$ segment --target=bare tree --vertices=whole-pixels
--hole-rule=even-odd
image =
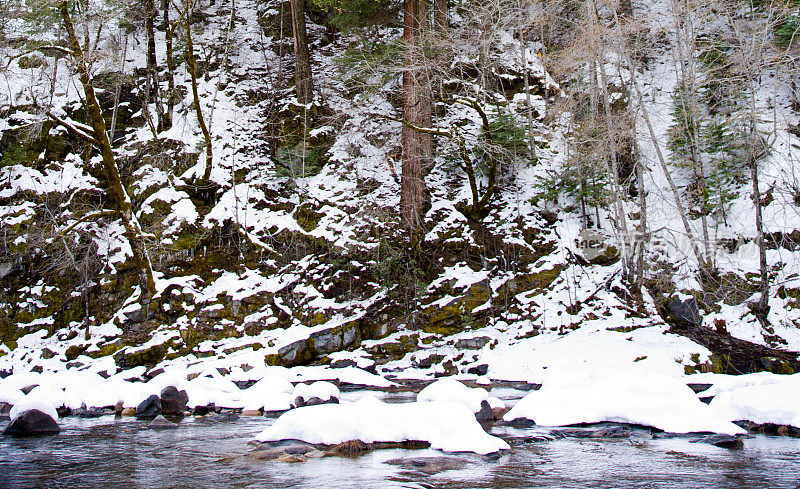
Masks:
[[[111,144],[106,131],[106,127],[101,108],[96,97],[85,51],[82,49],[71,18],[67,1],[63,0],[59,3],[59,10],[68,38],[70,47],[63,50],[73,58],[84,93],[84,103],[89,116],[90,126],[85,126],[74,122],[61,119],[49,112],[48,115],[60,124],[90,143],[100,151],[108,185],[107,191],[114,208],[114,214],[120,218],[125,230],[125,235],[131,246],[134,261],[138,271],[142,296],[145,300],[154,294],[156,290],[152,267],[141,228],[134,213],[131,201],[125,188],[122,183]]]
[[[183,17],[183,21],[186,45],[186,56],[187,70],[190,76],[194,108],[198,124],[204,137],[205,149],[205,166],[204,173],[201,179],[201,185],[207,186],[210,185],[211,174],[213,167],[213,150],[210,132],[204,118],[198,92],[198,81],[191,25],[192,10],[194,6],[194,1],[187,0]]]

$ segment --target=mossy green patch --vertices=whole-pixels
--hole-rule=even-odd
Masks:
[[[304,203],[298,207],[294,214],[294,217],[300,227],[307,232],[314,230],[324,215],[316,211],[310,203]]]
[[[65,356],[68,361],[74,360],[79,356],[83,354],[87,349],[89,345],[73,345],[69,347],[65,352]]]
[[[442,306],[431,307],[423,309],[420,321],[420,329],[426,332],[446,336],[481,327],[485,325],[485,320],[473,316],[472,311],[490,300],[490,292],[486,285],[480,284],[473,284],[462,296]]]

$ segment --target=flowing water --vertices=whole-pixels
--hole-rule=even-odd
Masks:
[[[463,460],[461,468],[429,474],[409,464],[402,466],[383,463],[401,457],[437,457],[443,454],[434,450],[377,450],[357,458],[328,457],[297,463],[249,459],[246,454],[254,448],[247,443],[274,420],[245,417],[232,421],[187,417],[177,429],[158,431],[147,429],[146,421],[109,416],[93,419],[61,418],[62,431],[58,436],[24,439],[0,437],[0,488],[255,488],[259,487],[364,488],[378,487],[435,488],[518,488],[537,487],[568,488],[800,488],[800,439],[759,435],[746,439],[744,450],[729,450],[702,443],[692,443],[692,437],[651,438],[648,432],[630,437],[606,439],[564,437],[521,444],[508,453],[494,459],[466,454],[453,455]],[[518,444],[520,439],[546,439],[547,430],[536,427],[524,429],[496,426],[491,432]],[[363,393],[350,393],[348,397],[358,397]]]

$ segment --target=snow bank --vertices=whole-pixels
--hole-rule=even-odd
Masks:
[[[470,388],[458,381],[453,379],[441,379],[425,387],[417,396],[417,401],[422,402],[438,401],[459,403],[463,405],[475,413],[480,411],[482,401],[486,400],[491,408],[504,407],[503,402],[495,397],[491,397],[485,389],[479,388]]]
[[[300,408],[285,413],[271,426],[256,437],[261,442],[289,439],[297,439],[310,443],[332,445],[352,440],[359,440],[365,443],[382,442],[428,441],[432,448],[453,452],[463,451],[487,454],[510,448],[506,442],[485,432],[470,411],[460,404],[441,402],[418,402],[403,404],[386,404],[375,398],[366,398],[353,402],[343,402],[339,404],[326,404]]]
[[[708,406],[702,403],[691,389],[680,379],[672,376],[644,371],[602,370],[595,372],[580,371],[573,374],[558,372],[546,377],[541,389],[530,393],[509,411],[504,418],[508,421],[520,418],[529,419],[540,425],[551,426],[575,425],[580,423],[617,422],[644,425],[675,433],[710,432],[729,434],[744,433],[743,429],[722,418]]]
[[[607,330],[609,322],[602,320],[584,322],[581,328],[562,336],[545,334],[510,344],[502,344],[492,349],[484,349],[478,362],[490,365],[488,375],[491,379],[502,380],[527,381],[533,383],[542,383],[548,372],[556,371],[571,372],[577,369],[588,372],[604,369],[638,369],[684,377],[684,365],[694,365],[707,359],[711,352],[687,338],[672,334],[665,334],[666,326],[643,327],[630,332],[620,332]]]
[[[771,374],[767,376],[760,376],[762,381],[757,384],[749,384],[743,383],[737,386],[733,386],[717,394],[710,403],[710,407],[720,418],[732,421],[741,420],[751,421],[759,424],[770,423],[781,425],[789,425],[800,428],[800,374],[788,375],[779,375]]]
[[[687,383],[706,384],[711,384],[711,387],[702,392],[698,393],[698,397],[713,397],[721,393],[731,391],[743,387],[780,382],[784,376],[774,374],[770,372],[757,372],[743,375],[715,374],[716,373],[702,373],[696,374],[686,377]]]

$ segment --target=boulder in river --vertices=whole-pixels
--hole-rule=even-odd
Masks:
[[[482,400],[480,405],[480,409],[475,415],[477,422],[485,422],[494,421],[495,417],[491,407],[486,400]]]
[[[421,472],[427,475],[432,475],[449,470],[459,470],[465,468],[470,462],[467,460],[455,457],[445,456],[439,457],[415,457],[392,459],[385,462],[386,464],[399,466],[409,470]]]
[[[216,407],[213,403],[203,406],[197,406],[192,410],[192,414],[196,416],[204,416],[216,412]]]
[[[722,434],[714,434],[705,436],[691,441],[694,443],[707,443],[721,448],[734,449],[742,449],[744,445],[741,437]]]
[[[188,395],[185,390],[179,390],[173,386],[168,386],[163,389],[160,396],[161,412],[164,416],[182,417],[187,408],[188,399]]]
[[[79,408],[72,411],[72,415],[81,418],[96,418],[102,416],[104,413],[104,411],[100,409],[88,408],[84,405]]]
[[[154,418],[162,413],[161,399],[156,395],[151,395],[139,404],[136,409],[136,417],[141,419]]]
[[[60,428],[54,419],[48,414],[36,409],[32,409],[23,412],[14,419],[5,429],[3,434],[11,436],[36,436],[56,434],[60,432]]]
[[[173,429],[178,427],[178,424],[168,420],[160,415],[152,420],[148,425],[149,429],[163,430],[164,429]]]

